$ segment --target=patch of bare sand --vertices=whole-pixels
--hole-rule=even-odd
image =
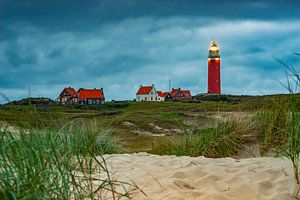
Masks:
[[[113,177],[119,181],[134,182],[144,191],[147,196],[140,192],[135,192],[133,198],[137,200],[147,199],[150,200],[191,200],[195,199],[204,200],[282,200],[295,199],[291,197],[296,189],[296,184],[293,175],[292,166],[289,160],[285,159],[268,157],[243,159],[238,160],[231,158],[212,159],[203,157],[194,158],[190,157],[162,156],[153,155],[145,153],[131,154],[106,155],[107,162]]]

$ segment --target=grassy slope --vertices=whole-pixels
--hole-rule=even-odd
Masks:
[[[38,106],[4,105],[0,106],[0,121],[5,121],[15,125],[24,127],[59,128],[71,120],[75,119],[79,119],[88,125],[91,124],[101,127],[112,129],[113,133],[120,138],[119,142],[129,151],[143,151],[151,149],[153,140],[160,140],[160,138],[150,136],[146,133],[162,133],[153,128],[150,124],[154,124],[163,129],[169,129],[173,134],[175,129],[183,131],[197,129],[202,126],[210,125],[215,121],[213,115],[218,112],[239,111],[244,111],[249,112],[269,107],[274,100],[284,102],[286,101],[287,95],[277,95],[270,98],[269,96],[261,97],[252,97],[244,98],[240,103],[214,102],[207,102],[203,101],[199,103],[167,102],[145,102],[141,103],[135,102],[109,103],[99,106],[77,107],[55,105],[43,106]],[[132,126],[124,125],[124,122],[129,122],[133,124]]]

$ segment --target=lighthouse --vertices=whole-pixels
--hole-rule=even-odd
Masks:
[[[208,48],[209,52],[208,59],[208,93],[211,94],[221,94],[220,71],[220,59],[219,48],[216,42],[217,41],[212,41],[210,47]]]

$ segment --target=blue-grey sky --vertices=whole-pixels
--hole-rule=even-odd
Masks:
[[[172,87],[179,87],[191,90],[193,94],[207,92],[207,49],[211,40],[217,40],[221,49],[221,72],[222,92],[229,94],[269,94],[286,92],[278,81],[285,81],[284,67],[273,59],[278,58],[299,69],[300,65],[300,57],[293,54],[300,51],[300,0],[217,0],[213,1],[195,0],[73,0],[0,0],[0,91],[12,100],[28,97],[29,93],[33,96],[41,96],[55,98],[64,87],[104,88],[107,100],[133,99],[140,84],[146,85],[155,84],[158,90],[168,90],[168,80],[171,79]],[[4,99],[0,95],[0,103],[5,103]]]

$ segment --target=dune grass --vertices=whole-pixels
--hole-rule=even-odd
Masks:
[[[290,125],[288,131],[289,134],[287,143],[281,151],[281,153],[291,160],[294,170],[294,176],[296,181],[298,185],[298,189],[295,195],[299,200],[298,196],[300,189],[300,182],[299,167],[300,145],[300,117],[299,100],[295,96],[291,96],[289,100],[290,110]],[[281,84],[286,87],[290,94],[295,94],[300,92],[300,72],[295,69],[294,67],[286,65],[286,64],[279,60],[276,61],[278,61],[284,66],[285,66],[286,69],[287,85]],[[299,54],[295,54],[298,55],[299,57]]]
[[[271,151],[275,152],[282,148],[286,144],[288,140],[289,135],[288,130],[290,125],[289,112],[290,112],[288,104],[283,105],[277,103],[275,100],[272,104],[271,109],[262,109],[256,113],[256,119],[259,132],[259,137],[260,151],[261,155],[265,155]]]
[[[290,119],[290,125],[288,131],[288,140],[284,148],[282,148],[281,152],[287,157],[291,160],[294,168],[294,176],[298,185],[300,184],[299,165],[300,144],[300,113],[296,109],[295,99],[291,98],[291,107],[292,109]],[[300,189],[300,186],[297,195],[297,197]]]
[[[135,186],[128,183],[123,183],[112,179],[105,160],[102,156],[103,154],[118,153],[120,149],[110,134],[103,130],[91,129],[79,122],[73,121],[73,122],[56,131],[51,130],[21,129],[11,132],[2,127],[0,135],[0,199],[87,199],[103,199],[108,198],[115,199],[130,198],[130,191],[116,189],[122,185],[126,185]],[[101,174],[101,176],[95,176]]]
[[[254,122],[249,119],[245,120],[243,116],[238,115],[227,118],[223,121],[218,122],[215,126],[207,129],[196,130],[189,134],[187,134],[182,137],[175,137],[158,140],[154,143],[153,142],[152,152],[157,154],[164,155],[191,156],[203,156],[216,158],[221,157],[234,156],[240,151],[244,149],[244,145],[255,140],[257,132]]]

